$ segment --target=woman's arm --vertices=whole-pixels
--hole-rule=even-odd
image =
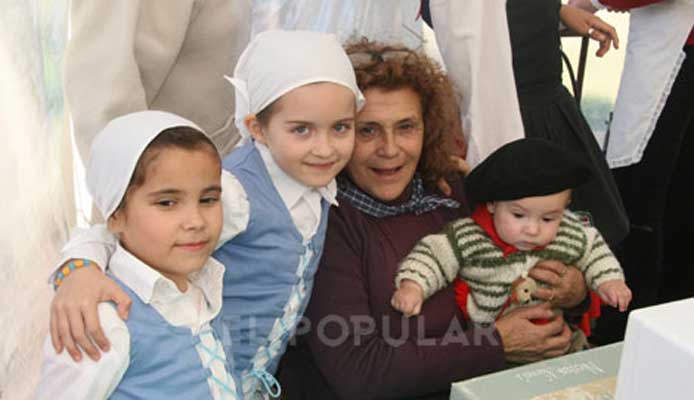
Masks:
[[[505,359],[517,361],[532,361],[565,354],[570,344],[570,332],[561,318],[555,318],[548,304],[518,309],[498,321],[495,326],[486,327],[474,326],[464,329],[465,323],[459,321],[452,293],[445,290],[430,299],[417,319],[406,319],[396,312],[385,311],[394,287],[395,266],[385,265],[383,258],[370,256],[369,246],[379,246],[378,231],[368,235],[367,228],[357,226],[363,218],[340,209],[331,212],[324,253],[306,315],[312,326],[307,339],[315,363],[339,398],[401,398],[448,390],[452,382],[502,369]],[[544,318],[552,321],[545,325],[535,325],[530,320]]]
[[[352,399],[395,398],[446,390],[451,382],[500,369],[504,364],[500,338],[494,328],[474,328],[463,331],[457,320],[450,324],[450,334],[418,340],[417,333],[403,329],[401,336],[395,333],[395,326],[410,325],[410,321],[394,311],[389,314],[379,315],[371,312],[376,292],[389,291],[383,298],[387,301],[392,292],[394,275],[377,287],[370,287],[364,268],[382,268],[382,260],[369,260],[364,244],[370,240],[353,228],[355,222],[337,212],[332,212],[323,256],[306,316],[310,320],[312,329],[308,337],[308,343],[317,366],[339,397]],[[419,324],[426,325],[428,321],[426,311],[419,319]],[[452,308],[448,312],[455,316]]]

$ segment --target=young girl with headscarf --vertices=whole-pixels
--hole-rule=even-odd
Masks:
[[[87,171],[87,182],[90,193],[108,222],[108,230],[117,236],[115,250],[108,264],[108,275],[132,300],[129,320],[122,322],[112,304],[103,303],[98,306],[99,317],[113,346],[99,362],[76,362],[65,353],[57,354],[46,339],[45,357],[37,398],[46,399],[148,398],[187,399],[195,398],[238,399],[237,386],[226,361],[219,337],[212,330],[210,324],[221,309],[224,266],[210,257],[221,232],[221,160],[213,143],[191,122],[175,115],[157,111],[144,111],[113,119],[96,137],[91,148],[91,157]],[[56,284],[89,265],[88,260],[73,260],[56,274]]]
[[[223,160],[223,179],[225,210],[221,246],[214,255],[227,267],[224,279],[222,312],[212,325],[223,339],[227,359],[234,362],[233,370],[239,374],[245,398],[280,396],[280,387],[272,375],[304,310],[312,289],[314,275],[323,249],[328,209],[335,204],[336,187],[334,177],[350,159],[354,144],[354,117],[363,102],[350,62],[334,35],[303,31],[267,31],[258,35],[243,52],[231,81],[236,91],[236,124],[243,137],[241,146]],[[99,292],[118,292],[102,274],[90,276],[72,277],[61,288],[53,308],[60,311],[77,290],[87,287],[98,288],[90,301],[97,302],[103,299]],[[67,259],[92,255],[96,264],[105,265],[109,238],[101,230],[72,240],[65,255]],[[67,344],[76,333],[65,334],[54,328],[51,332]],[[67,316],[57,312],[52,318],[65,323]]]

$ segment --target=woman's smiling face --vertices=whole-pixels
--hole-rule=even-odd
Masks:
[[[352,157],[347,166],[347,172],[354,183],[362,190],[376,199],[387,202],[398,198],[408,186],[413,178],[422,153],[424,134],[424,123],[420,97],[412,88],[405,88],[386,90],[379,88],[372,88],[365,91],[366,105],[357,116],[355,149]]]

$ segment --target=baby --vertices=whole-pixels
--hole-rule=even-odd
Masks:
[[[589,287],[598,293],[602,301],[625,312],[631,298],[631,292],[625,283],[621,267],[598,231],[592,227],[587,227],[577,215],[566,209],[571,199],[571,190],[590,180],[590,170],[580,158],[563,148],[542,139],[519,139],[500,148],[472,171],[464,183],[467,192],[477,207],[471,217],[454,221],[441,233],[427,236],[419,242],[401,264],[395,283],[397,289],[391,301],[393,307],[409,316],[418,314],[424,299],[448,285],[457,277],[466,283],[469,291],[459,302],[466,316],[476,323],[491,323],[507,311],[519,305],[512,295],[513,289],[539,261],[551,259],[579,267]]]

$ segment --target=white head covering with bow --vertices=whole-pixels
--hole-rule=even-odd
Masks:
[[[139,159],[146,148],[162,131],[169,128],[185,126],[203,131],[190,121],[174,114],[160,111],[143,111],[125,115],[112,120],[106,126],[95,138],[92,144],[86,172],[87,188],[104,218],[108,219],[122,201]]]
[[[309,31],[294,31],[270,30],[258,34],[249,44],[241,55],[235,69],[233,77],[226,77],[235,87],[235,123],[242,137],[242,143],[249,140],[250,134],[244,123],[244,117],[261,111],[271,103],[292,90],[311,83],[330,82],[342,85],[350,89],[355,95],[356,109],[360,110],[364,103],[364,97],[358,87],[351,62],[335,35]]]

